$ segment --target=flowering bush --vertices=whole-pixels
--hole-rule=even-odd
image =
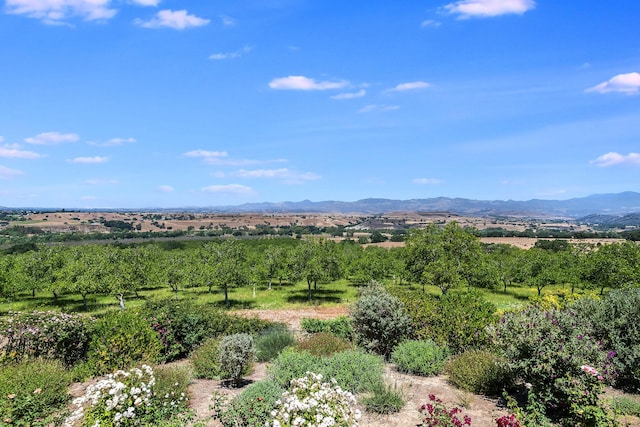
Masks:
[[[295,379],[291,381],[291,390],[283,393],[281,400],[275,402],[278,408],[271,412],[272,422],[266,422],[265,427],[288,427],[292,426],[321,427],[335,426],[340,427],[356,427],[361,416],[360,411],[355,408],[356,400],[353,394],[342,390],[333,378],[329,383],[323,382],[323,375],[307,372],[304,378]]]
[[[494,343],[506,359],[509,370],[520,380],[531,385],[530,391],[543,403],[545,412],[557,419],[579,424],[587,419],[605,418],[605,412],[600,403],[599,397],[603,389],[603,382],[613,378],[612,353],[603,348],[603,343],[590,335],[590,325],[569,309],[543,311],[536,308],[529,308],[517,313],[507,313],[494,329]]]
[[[0,334],[6,338],[5,352],[8,356],[18,357],[27,356],[36,357],[53,358],[61,360],[68,368],[86,356],[90,338],[89,325],[92,319],[86,316],[52,312],[41,312],[35,311],[30,313],[10,312],[7,318],[0,323]]]
[[[471,426],[471,418],[465,414],[461,420],[459,414],[462,412],[460,408],[456,407],[449,409],[445,406],[443,402],[433,394],[429,394],[429,402],[422,405],[420,411],[423,415],[423,419],[419,426],[426,427],[434,427],[438,426],[449,427],[456,427]]]
[[[496,420],[497,427],[521,427],[521,424],[517,417],[513,413],[507,416],[503,416],[497,419]]]
[[[134,368],[128,371],[119,370],[96,383],[89,386],[83,396],[72,401],[75,408],[71,416],[66,419],[63,426],[72,427],[77,420],[83,420],[83,425],[107,427],[122,427],[138,425],[147,425],[151,421],[158,418],[156,413],[161,411],[163,416],[171,416],[171,410],[166,407],[181,409],[187,397],[182,392],[180,396],[172,396],[168,394],[161,396],[154,396],[156,381],[152,367],[143,364],[141,368]]]

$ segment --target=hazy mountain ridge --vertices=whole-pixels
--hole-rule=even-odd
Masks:
[[[625,215],[640,213],[640,192],[624,192],[614,194],[599,194],[565,200],[551,200],[533,199],[525,201],[506,200],[481,200],[461,198],[437,197],[433,198],[401,200],[380,198],[367,198],[351,202],[337,201],[324,201],[314,202],[309,200],[277,202],[250,203],[233,206],[125,209],[66,209],[80,211],[110,211],[159,212],[210,212],[233,213],[258,212],[263,213],[342,213],[381,214],[393,212],[449,212],[461,215],[480,216],[509,216],[581,218],[590,222],[601,223],[605,215],[607,221],[613,221]],[[26,209],[35,210],[46,210],[41,208],[0,208],[0,210]],[[628,218],[635,223],[637,218]],[[593,215],[598,215],[601,217],[588,218]]]

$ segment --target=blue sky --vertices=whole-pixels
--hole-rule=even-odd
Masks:
[[[443,196],[482,199],[565,199],[599,193],[640,191],[640,5],[637,0],[598,1],[512,0],[336,1],[332,0],[0,0],[0,207],[131,208],[236,205],[252,201],[355,200],[370,197],[405,199]]]

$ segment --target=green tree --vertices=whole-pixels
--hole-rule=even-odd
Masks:
[[[290,260],[292,261],[291,267],[292,277],[296,280],[306,280],[308,287],[308,300],[311,301],[312,297],[312,284],[314,289],[317,289],[317,283],[328,280],[334,280],[340,277],[341,272],[340,265],[340,261],[337,252],[336,244],[332,241],[320,239],[303,240],[294,251]]]
[[[615,289],[630,286],[637,284],[640,279],[640,248],[634,243],[628,242],[603,245],[596,251],[589,252],[586,256],[586,267],[582,273],[582,278],[593,288],[600,288],[600,293],[603,294],[605,288]]]
[[[414,281],[423,285],[423,291],[425,285],[434,285],[440,288],[444,296],[452,288],[468,284],[469,274],[477,260],[481,255],[482,251],[479,239],[469,231],[460,227],[456,222],[452,222],[441,228],[434,224],[430,224],[424,229],[411,230],[405,241],[407,267],[411,273]]]
[[[213,275],[212,282],[224,292],[225,302],[225,307],[230,305],[228,294],[229,289],[246,285],[250,282],[249,272],[247,266],[247,258],[246,247],[235,239],[226,239],[222,243],[207,245],[207,249],[209,252],[209,261],[213,267],[211,271]]]

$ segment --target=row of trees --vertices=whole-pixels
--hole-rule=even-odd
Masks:
[[[206,287],[210,293],[215,288],[223,292],[227,305],[229,289],[242,286],[264,286],[270,288],[274,282],[306,282],[309,300],[318,284],[343,278],[355,283],[389,280],[404,284],[435,285],[445,294],[453,287],[470,286],[507,290],[510,286],[521,285],[535,287],[540,295],[545,286],[561,283],[572,288],[599,289],[623,287],[640,283],[640,246],[630,242],[612,244],[595,247],[587,245],[571,245],[563,241],[541,243],[527,251],[508,245],[483,246],[472,232],[452,223],[442,227],[432,225],[424,229],[410,231],[405,247],[389,249],[371,246],[365,248],[352,242],[335,243],[329,240],[280,240],[244,241],[229,239],[170,250],[154,244],[124,247],[94,245],[70,247],[45,247],[20,254],[0,254],[0,297],[16,298],[27,293],[35,297],[36,292],[50,292],[54,299],[63,293],[81,295],[85,306],[89,294],[111,294],[124,306],[124,298],[145,289],[167,287],[177,295],[183,288]]]

